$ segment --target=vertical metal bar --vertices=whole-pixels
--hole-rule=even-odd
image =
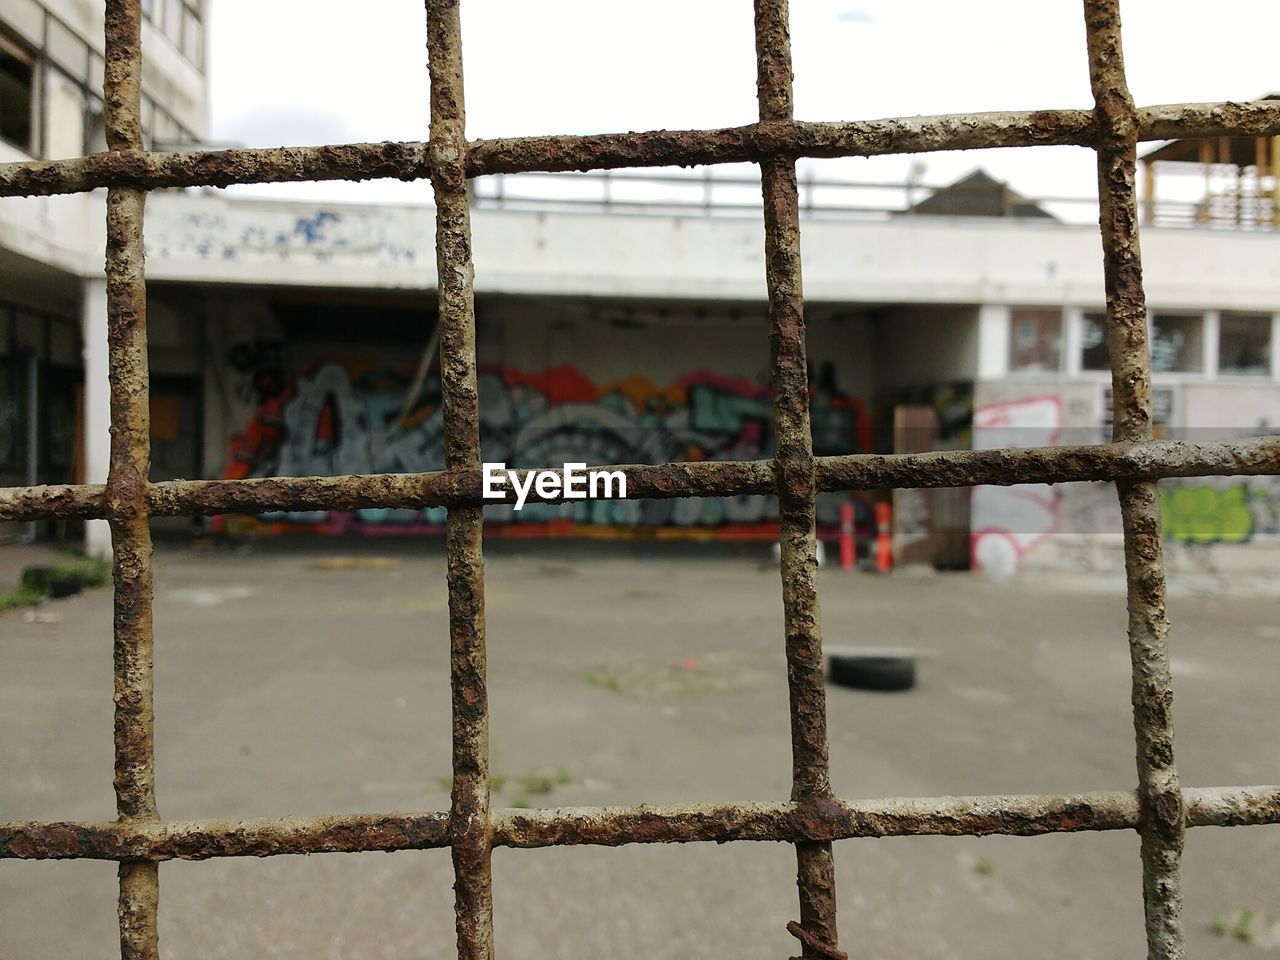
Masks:
[[[450,830],[455,874],[455,904],[458,953],[461,960],[489,960],[493,955],[490,795],[481,507],[449,508],[447,524],[447,561],[451,651],[453,778]],[[480,468],[479,419],[476,367],[470,214],[465,171],[466,150],[459,0],[427,0],[429,69],[431,84],[430,162],[437,208],[437,259],[439,278],[439,327],[446,463],[449,470],[475,470]]]
[[[1159,505],[1155,482],[1117,483],[1122,510],[1128,590],[1128,628],[1132,667],[1132,689],[1139,783],[1143,814],[1140,830],[1148,956],[1152,960],[1178,960],[1184,956],[1179,868],[1185,828],[1184,810],[1173,753],[1172,697]],[[1099,126],[1098,163],[1101,224],[1108,305],[1108,340],[1112,372],[1114,440],[1140,442],[1152,439],[1151,391],[1146,309],[1139,248],[1136,190],[1136,111],[1125,79],[1118,0],[1084,0],[1091,78]]]
[[[107,494],[112,539],[114,584],[115,776],[118,816],[121,821],[158,820],[154,787],[152,676],[153,651],[151,541],[144,495],[150,464],[148,374],[143,236],[144,191],[114,188],[108,192],[106,258],[111,441]],[[105,125],[109,150],[140,151],[142,143],[140,118],[141,56],[140,0],[107,0],[105,18]],[[120,864],[119,921],[122,959],[157,960],[158,871],[155,863],[125,861]]]
[[[823,659],[816,589],[815,516],[816,488],[810,423],[798,214],[799,196],[794,157],[776,157],[761,161],[767,281],[770,305],[770,347],[774,421],[777,441],[776,470],[780,511],[781,570],[788,669],[793,764],[792,800],[805,804],[830,798]],[[796,844],[801,938],[804,957],[833,956],[837,943],[834,864],[830,842],[800,842]],[[755,0],[758,106],[762,123],[793,119],[792,76],[787,1]]]

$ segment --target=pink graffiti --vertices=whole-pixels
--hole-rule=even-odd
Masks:
[[[973,491],[971,502],[971,560],[973,568],[997,576],[1010,576],[1020,570],[1026,558],[1043,540],[1057,529],[1059,520],[1057,492],[1051,484],[1010,486],[978,486]],[[1061,432],[1064,406],[1057,395],[1048,395],[992,404],[975,409],[973,423],[973,449],[1020,448],[1057,445]]]

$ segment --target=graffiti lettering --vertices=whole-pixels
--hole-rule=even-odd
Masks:
[[[689,460],[766,458],[774,454],[772,411],[767,389],[750,381],[698,370],[663,388],[637,376],[599,386],[570,365],[537,374],[492,364],[478,371],[482,460],[529,469],[568,463],[591,465]],[[433,379],[403,422],[399,417],[412,372],[390,371],[368,361],[318,359],[296,375],[262,376],[277,356],[261,344],[237,349],[235,367],[258,397],[257,413],[230,444],[229,477],[332,475],[391,472],[423,472],[444,469],[443,428],[438,382]],[[495,524],[568,524],[574,526],[713,528],[727,536],[776,522],[776,506],[769,496],[739,496],[722,499],[655,501],[595,500],[556,504],[496,504],[486,507],[486,521]],[[849,453],[869,449],[871,424],[862,401],[836,391],[831,373],[813,397],[813,429],[817,454]],[[388,528],[437,529],[444,511],[362,510],[348,517],[318,512],[267,515],[261,520],[354,532],[394,532]],[[840,495],[819,497],[819,521],[835,525]]]
[[[1207,485],[1185,485],[1169,488],[1161,488],[1159,492],[1164,532],[1166,537],[1185,543],[1243,543],[1252,538],[1254,531],[1254,517],[1251,507],[1251,494],[1246,485],[1234,485],[1223,488]]]

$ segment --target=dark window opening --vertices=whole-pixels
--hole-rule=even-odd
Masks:
[[[33,136],[34,56],[18,43],[4,34],[0,34],[0,138],[27,153],[33,155],[32,142]]]
[[[1203,341],[1203,317],[1199,315],[1178,315],[1156,314],[1153,319],[1150,339],[1151,367],[1153,372],[1202,372],[1204,368]]]
[[[1089,371],[1106,371],[1110,369],[1109,352],[1107,340],[1106,313],[1087,313],[1083,316],[1081,329],[1082,369]]]
[[[1270,315],[1260,314],[1253,315],[1225,313],[1220,317],[1219,344],[1219,372],[1229,375],[1266,376],[1271,374],[1271,359],[1272,321]]]

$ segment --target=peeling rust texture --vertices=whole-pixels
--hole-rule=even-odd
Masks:
[[[1067,795],[1017,795],[849,800],[834,799],[802,805],[792,802],[774,802],[587,808],[512,809],[492,811],[494,846],[528,849],[572,845],[619,846],[638,843],[806,842],[902,836],[1036,836],[1060,833],[1138,829],[1142,819],[1139,797],[1135,791],[1107,791]],[[436,849],[451,845],[450,812],[369,814],[336,817],[105,823],[61,822],[0,822],[0,859],[201,860],[213,858]],[[1187,827],[1280,824],[1280,786],[1186,788]]]
[[[521,809],[494,811],[494,845],[529,849],[553,846],[752,841],[795,842],[915,835],[1029,835],[1135,828],[1140,815],[1134,792],[1102,792],[1071,796],[1005,796],[844,801],[832,799],[806,806],[788,802],[589,808]],[[338,818],[176,822],[156,824],[24,823],[0,824],[0,858],[45,859],[180,859],[422,849],[449,845],[449,813],[366,815]],[[1205,808],[1216,818],[1232,816],[1237,807],[1206,801]],[[1251,787],[1234,790],[1270,797],[1274,806],[1277,788]]]
[[[1179,870],[1185,831],[1185,815],[1173,750],[1172,693],[1159,504],[1155,482],[1126,480],[1118,484],[1124,536],[1137,768],[1143,816],[1140,827],[1145,919],[1149,960],[1181,960],[1185,954]],[[1097,153],[1102,238],[1114,407],[1114,440],[1140,444],[1152,439],[1150,364],[1139,239],[1136,188],[1137,115],[1125,76],[1118,0],[1084,0],[1091,83],[1099,129]]]
[[[108,481],[103,495],[112,536],[114,593],[113,617],[115,784],[118,817],[122,823],[157,821],[154,783],[153,716],[152,549],[145,493],[150,469],[148,372],[143,232],[146,193],[133,187],[110,188],[106,200],[106,284],[111,436]],[[106,139],[110,150],[127,153],[142,150],[141,102],[141,0],[107,0],[104,24],[105,56],[104,93]],[[118,917],[122,960],[158,960],[158,867],[150,861],[121,861],[119,868]]]
[[[780,561],[789,692],[792,751],[792,801],[802,804],[830,801],[824,667],[816,586],[815,508],[817,492],[810,420],[801,265],[798,191],[794,156],[772,155],[760,161],[765,239],[765,264],[770,316],[770,362],[773,414],[777,447],[775,463],[780,525]],[[755,28],[759,114],[762,128],[777,121],[786,125],[793,120],[792,67],[787,0],[755,0]],[[829,840],[796,842],[798,889],[804,957],[822,956],[837,947],[834,855]]]
[[[481,506],[454,506],[448,510],[446,539],[451,662],[453,780],[450,829],[454,868],[457,947],[460,960],[491,960],[494,954],[492,888],[489,753]],[[431,113],[430,162],[437,209],[436,243],[439,287],[439,321],[445,455],[448,472],[477,471],[481,465],[475,341],[472,244],[465,167],[464,105],[459,0],[429,0],[427,7]]]
[[[222,857],[263,857],[288,854],[301,855],[335,852],[419,850],[449,846],[449,813],[421,813],[312,818],[269,818],[240,821],[218,820],[91,824],[69,822],[0,824],[0,858],[45,859],[88,858],[110,860],[200,860]]]
[[[224,187],[235,184],[307,181],[392,179],[411,180],[429,176],[425,144],[412,142],[384,142],[322,146],[141,153],[108,151],[77,159],[0,164],[0,196],[57,194],[83,192],[102,187],[132,187],[148,190],[192,186]]]
[[[1280,436],[1253,439],[1204,443],[1169,441],[995,450],[948,451],[914,454],[829,456],[814,459],[819,492],[1115,480],[1153,480],[1172,477],[1269,475],[1280,474]],[[165,481],[146,486],[146,504],[151,516],[209,515],[287,510],[453,507],[514,501],[514,493],[493,501],[482,498],[482,474],[474,469],[413,474],[388,474],[329,477],[280,477],[239,480]],[[774,461],[678,461],[655,465],[612,465],[595,468],[625,473],[629,499],[661,499],[775,493],[776,487]],[[34,487],[0,488],[0,521],[20,521],[70,517],[105,518],[109,515],[103,485],[55,485]],[[541,497],[531,488],[528,502],[558,502],[563,496]]]
[[[822,158],[894,155],[949,150],[1058,145],[1094,146],[1098,133],[1093,111],[1073,109],[905,117],[843,122],[807,122],[782,119],[731,128],[692,130],[661,130],[577,136],[535,136],[471,141],[466,160],[467,177],[502,173],[578,171],[673,165],[687,166],[764,160],[773,155]],[[148,190],[178,187],[329,180],[420,179],[430,175],[429,144],[412,141],[336,145],[147,153],[109,151],[78,159],[0,163],[0,197],[73,193],[123,185]],[[1144,141],[1197,137],[1280,135],[1280,104],[1273,100],[1155,105],[1137,111],[1137,140]]]

